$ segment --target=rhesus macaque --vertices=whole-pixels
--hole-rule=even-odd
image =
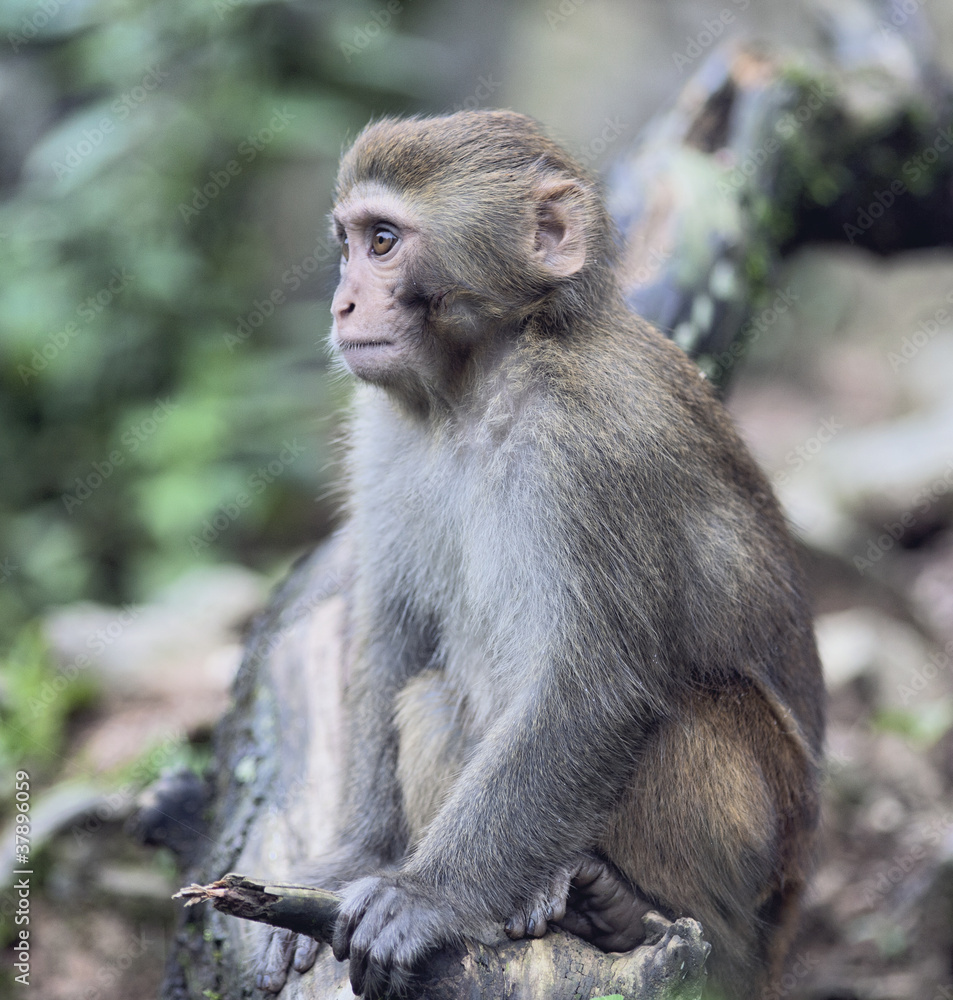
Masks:
[[[340,165],[332,227],[343,251],[330,342],[359,385],[350,435],[348,529],[356,557],[355,631],[359,645],[348,691],[349,741],[339,846],[314,872],[314,884],[344,892],[333,948],[338,959],[349,958],[353,990],[371,999],[399,993],[429,951],[466,940],[542,934],[553,923],[610,950],[628,950],[641,942],[646,911],[698,918],[713,946],[708,965],[717,997],[756,997],[783,960],[808,869],[816,816],[823,691],[804,587],[783,519],[771,491],[703,377],[675,345],[624,308],[616,280],[614,232],[593,179],[526,116],[500,111],[376,122],[361,134]],[[313,963],[317,944],[277,930],[271,940],[258,984],[280,991],[289,962],[301,972]]]

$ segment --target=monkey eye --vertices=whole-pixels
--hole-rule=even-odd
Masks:
[[[395,234],[385,227],[379,227],[374,230],[371,242],[371,248],[373,253],[378,256],[382,256],[386,254],[394,247],[398,240],[398,238]]]
[[[344,236],[342,242],[342,254],[345,261],[349,260],[349,242],[347,236]]]

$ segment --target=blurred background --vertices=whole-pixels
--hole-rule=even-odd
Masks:
[[[30,786],[31,981],[45,998],[149,996],[160,981],[177,882],[171,857],[135,847],[122,829],[142,787],[168,768],[204,766],[211,728],[226,706],[243,628],[295,557],[326,535],[336,521],[335,439],[349,389],[329,368],[325,342],[337,262],[325,221],[340,150],[373,115],[503,106],[533,115],[584,162],[602,167],[633,143],[641,127],[683,87],[710,46],[741,36],[814,51],[823,35],[817,7],[800,2],[603,0],[292,2],[243,0],[5,0],[0,9],[0,776],[1,992],[16,986],[15,808],[17,783]],[[877,259],[857,246],[803,251],[789,261],[771,293],[786,304],[756,335],[728,402],[800,531],[816,590],[821,643],[833,693],[826,851],[797,972],[783,996],[930,997],[953,977],[949,859],[953,856],[953,540],[953,254],[948,249]],[[953,74],[953,7],[938,0],[904,0],[881,23],[886,38],[902,17],[915,21],[941,68]]]

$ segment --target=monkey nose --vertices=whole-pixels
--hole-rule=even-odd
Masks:
[[[352,314],[357,306],[351,298],[343,298],[339,303],[336,299],[332,306],[332,313],[335,319],[340,320]]]

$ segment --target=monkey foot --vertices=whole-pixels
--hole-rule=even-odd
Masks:
[[[642,921],[652,906],[638,894],[611,864],[597,857],[586,854],[556,873],[549,885],[530,898],[506,921],[505,930],[509,938],[540,937],[552,926],[558,926],[607,951],[628,951],[643,941],[646,933]]]
[[[585,855],[578,862],[572,877],[563,917],[556,921],[561,928],[579,936],[605,951],[629,951],[644,941],[646,933],[642,918],[653,908],[611,864],[597,857]]]
[[[645,985],[658,990],[661,996],[663,991],[678,987],[682,982],[697,982],[701,975],[712,946],[703,939],[701,925],[693,919],[681,918],[673,922],[668,920],[655,911],[651,911],[643,917],[646,938],[645,945],[649,952],[644,969]]]
[[[318,941],[305,935],[300,935],[283,928],[271,928],[256,977],[256,986],[263,991],[275,994],[281,991],[286,981],[289,967],[300,973],[307,972],[314,965],[320,945]]]

